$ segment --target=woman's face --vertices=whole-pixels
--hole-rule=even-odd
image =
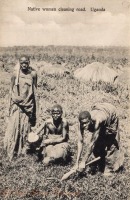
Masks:
[[[52,111],[52,117],[54,121],[56,121],[60,119],[62,115],[61,111],[60,111],[56,109]]]
[[[22,57],[21,59],[20,57],[20,66],[21,70],[26,71],[28,70],[29,65],[29,61],[26,57]]]
[[[82,129],[88,130],[89,124],[90,126],[90,120],[87,118],[80,120],[80,124]]]

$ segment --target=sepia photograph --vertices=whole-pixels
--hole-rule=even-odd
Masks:
[[[129,100],[130,91],[130,0],[40,0],[0,0],[0,148],[1,152],[0,159],[1,182],[0,195],[0,200],[96,200],[130,200],[130,98]]]

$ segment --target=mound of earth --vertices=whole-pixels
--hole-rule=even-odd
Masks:
[[[50,65],[45,65],[40,68],[40,70],[42,74],[45,73],[50,75],[54,74],[61,75],[67,74],[71,73],[67,70],[69,69],[67,69],[63,66],[60,64],[53,64],[55,65],[48,64]]]
[[[51,75],[55,74],[55,75],[59,74],[58,75],[68,74],[71,72],[67,71],[69,70],[65,68],[64,65],[60,64],[54,64],[48,63],[44,61],[39,61],[41,62],[37,62],[35,65],[33,62],[33,68],[34,68],[41,74],[45,73]]]
[[[90,64],[89,64],[86,66],[82,68],[78,69],[74,72],[74,77],[75,77],[80,80],[89,81],[97,82],[101,81],[113,83],[117,77],[118,75],[113,69],[109,68],[107,63],[105,64],[103,64],[99,62],[94,62]]]
[[[122,72],[118,78],[117,77],[116,83],[121,84],[129,85],[130,87],[130,68],[127,68],[123,71],[125,72]]]

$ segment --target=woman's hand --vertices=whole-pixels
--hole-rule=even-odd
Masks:
[[[23,100],[20,96],[13,96],[12,99],[13,102],[17,104],[21,103]]]
[[[79,166],[78,170],[79,172],[83,172],[85,169],[85,161],[82,161]]]

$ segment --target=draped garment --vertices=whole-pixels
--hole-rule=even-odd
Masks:
[[[17,156],[21,154],[23,150],[26,143],[27,134],[31,131],[31,126],[34,126],[36,122],[36,105],[34,91],[33,76],[32,78],[31,70],[30,73],[26,74],[26,75],[22,73],[19,74],[19,84],[18,86],[14,85],[13,88],[11,96],[9,114],[9,119],[6,132],[5,134],[4,143],[4,147],[10,160],[16,155]],[[16,103],[15,99],[17,99],[18,95],[18,89],[20,93],[20,97],[21,101],[18,103]]]

